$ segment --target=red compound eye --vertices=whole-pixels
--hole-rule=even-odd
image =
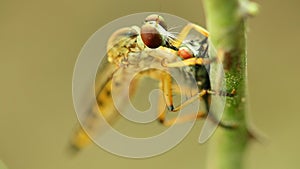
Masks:
[[[180,47],[178,51],[178,55],[183,59],[193,58],[191,57],[193,57],[193,53],[186,47]]]
[[[141,37],[143,42],[147,47],[152,48],[157,48],[162,45],[163,41],[163,39],[159,32],[156,29],[156,28],[151,25],[147,24],[146,24],[141,27]]]
[[[167,30],[167,25],[163,17],[156,14],[151,14],[153,15],[150,15],[145,18],[145,22],[154,21],[156,22],[166,30]]]

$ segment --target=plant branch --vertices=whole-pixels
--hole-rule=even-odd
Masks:
[[[246,94],[247,90],[247,79],[246,38],[246,18],[257,13],[257,5],[246,0],[204,0],[204,3],[207,20],[207,26],[210,33],[212,43],[213,43],[217,50],[219,55],[223,60],[223,64],[225,72],[226,84],[227,91],[236,90],[236,95],[231,98],[227,98],[222,120],[238,123],[237,129],[232,129],[232,130],[221,128],[217,129],[209,143],[209,148],[207,168],[210,169],[241,169],[243,166],[243,160],[245,152],[249,139],[249,134],[246,122],[247,102],[247,98]]]

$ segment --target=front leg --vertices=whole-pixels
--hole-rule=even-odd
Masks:
[[[208,117],[208,119],[215,123],[221,127],[229,129],[233,129],[237,127],[237,124],[232,123],[228,122],[218,121],[213,112],[207,113],[209,112],[199,111],[196,116],[194,115],[186,115],[182,116],[179,118],[176,117],[171,119],[167,119],[166,115],[168,110],[164,109],[163,113],[159,113],[158,119],[160,123],[166,126],[170,126],[174,124],[182,123],[194,120],[194,119],[198,119]],[[221,94],[223,92],[218,92],[207,90],[202,90],[202,91],[197,94],[198,95],[193,96],[172,110],[170,111],[175,112],[182,110],[182,109],[196,100],[201,98],[206,95],[216,95],[224,96],[233,97],[235,93],[234,89],[231,93],[225,94]],[[159,110],[163,110],[162,109],[164,105],[162,101],[163,100],[162,98],[164,97],[160,97],[159,106]]]
[[[192,23],[190,23],[186,25],[181,31],[178,35],[175,41],[172,42],[172,45],[177,48],[179,48],[179,47],[187,36],[192,29],[194,29],[198,32],[205,36],[206,37],[210,36],[209,35],[209,32],[207,30],[200,26]]]

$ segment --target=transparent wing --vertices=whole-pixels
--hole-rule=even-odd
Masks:
[[[81,108],[80,113],[77,112],[78,116],[81,126],[76,132],[74,137],[72,140],[72,146],[77,149],[84,147],[92,142],[89,137],[93,138],[97,137],[105,132],[106,127],[105,123],[113,124],[117,119],[119,115],[118,111],[115,107],[113,99],[111,95],[113,89],[120,93],[119,98],[128,98],[129,96],[124,96],[122,91],[126,90],[126,86],[124,86],[122,80],[126,80],[128,74],[127,68],[117,66],[116,62],[124,57],[124,54],[118,52],[122,51],[126,52],[127,49],[123,46],[131,41],[134,34],[131,32],[127,32],[131,30],[128,28],[122,28],[114,33],[109,40],[107,57],[101,60],[96,74],[94,78],[94,83],[81,84],[86,88],[86,93],[80,94],[80,100],[76,102],[77,106]],[[133,94],[134,92],[137,79],[132,81],[131,86],[128,93]],[[90,79],[93,79],[92,74],[86,74],[86,76],[91,76]],[[108,59],[116,59],[114,60],[109,60],[112,62],[108,62]],[[117,81],[113,81],[113,79],[118,79]],[[125,109],[126,105],[122,105]],[[93,97],[89,97],[92,95]]]
[[[99,118],[98,109],[105,109],[111,111],[102,111],[111,123],[117,116],[117,112],[113,111],[112,112],[113,106],[109,101],[109,97],[104,97],[106,92],[108,92],[111,85],[111,79],[113,72],[117,70],[116,66],[108,62],[107,60],[103,59],[100,65],[99,64],[99,69],[96,76],[95,82],[95,86],[94,90],[97,101],[95,102],[90,99],[81,99],[84,101],[79,102],[80,106],[84,109],[78,116],[81,126],[77,128],[73,137],[71,141],[72,147],[78,150],[90,144],[91,141],[88,135],[92,133],[94,134],[103,132],[100,126],[99,121],[100,122]],[[85,86],[87,89],[87,91],[93,91],[93,85],[91,86]]]

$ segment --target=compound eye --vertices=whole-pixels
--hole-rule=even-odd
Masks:
[[[159,15],[155,14],[154,14],[147,16],[145,20],[145,22],[154,21],[164,28],[166,31],[167,29],[167,25],[163,17]]]
[[[147,47],[152,48],[157,48],[163,44],[163,39],[160,33],[158,32],[156,28],[149,24],[146,24],[141,27],[141,38],[143,42]]]
[[[193,56],[193,54],[189,48],[185,47],[180,47],[178,51],[178,55],[183,59],[186,59],[194,57]]]

